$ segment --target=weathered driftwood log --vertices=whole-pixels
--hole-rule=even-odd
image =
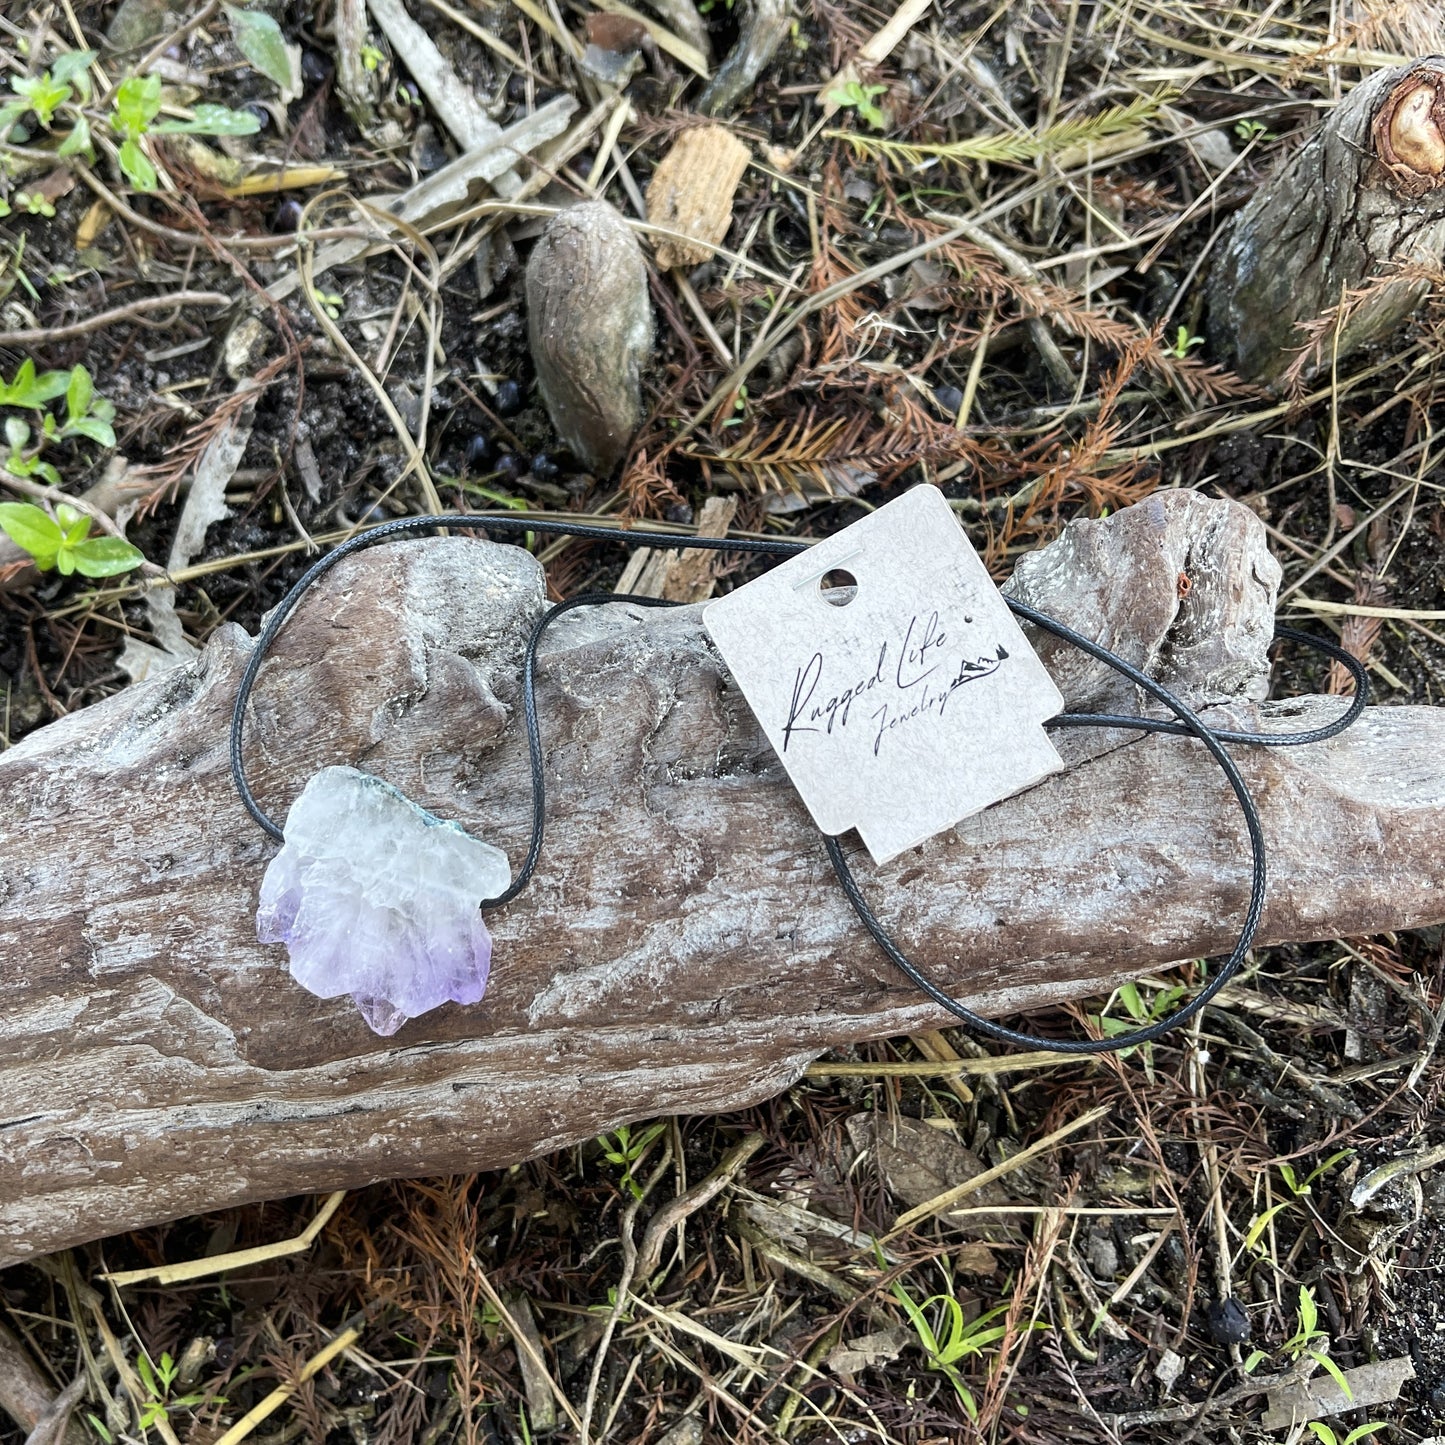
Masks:
[[[1421,299],[1429,283],[1420,271],[1437,269],[1445,248],[1445,57],[1432,56],[1369,76],[1338,104],[1294,157],[1261,185],[1231,225],[1209,276],[1207,334],[1214,353],[1249,379],[1278,380],[1306,344],[1315,343],[1306,373],[1389,335]],[[1312,333],[1307,324],[1335,316],[1340,320]],[[1388,281],[1389,273],[1410,267],[1398,281]]]
[[[227,718],[250,639],[224,628],[198,661],[40,730],[0,757],[0,1264],[127,1227],[271,1196],[352,1186],[377,1178],[501,1166],[643,1116],[736,1108],[785,1088],[825,1048],[943,1022],[870,946],[831,876],[819,839],[690,607],[662,613],[618,606],[562,619],[539,671],[551,824],[538,876],[516,903],[488,916],[497,941],[490,992],[478,1007],[436,1010],[387,1041],[372,1036],[345,998],[321,1003],[291,983],[282,950],[256,945],[252,915],[271,844],[240,808],[226,768]],[[986,1013],[1097,990],[1122,976],[1227,947],[1248,894],[1242,824],[1220,776],[1195,744],[1154,736],[1114,746],[877,871],[856,864],[881,912],[923,967]],[[521,857],[530,815],[526,751],[516,711],[519,652],[544,596],[536,562],[519,548],[454,537],[391,544],[344,562],[286,626],[257,691],[249,750],[258,797],[280,817],[314,769],[347,760],[386,776],[424,805]],[[1445,918],[1437,845],[1445,815],[1445,713],[1406,707],[1372,709],[1356,729],[1325,745],[1279,752],[1241,750],[1269,840],[1272,881],[1262,938],[1298,940],[1424,924]],[[1022,572],[1020,590],[1168,674],[1185,691],[1284,730],[1330,713],[1338,698],[1256,709],[1276,574],[1256,519],[1238,506],[1172,492],[1100,523],[1085,523]],[[1059,667],[1066,694],[1096,696],[1100,678]]]

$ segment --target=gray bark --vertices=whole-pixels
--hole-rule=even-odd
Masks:
[[[196,662],[39,730],[0,758],[0,1264],[171,1216],[384,1178],[495,1167],[567,1145],[639,1117],[737,1108],[785,1089],[826,1048],[946,1023],[873,949],[837,888],[817,835],[690,607],[660,613],[621,605],[561,620],[539,670],[551,826],[537,878],[513,905],[488,916],[496,939],[492,983],[481,1005],[434,1011],[387,1040],[372,1036],[347,1000],[317,1001],[290,981],[283,950],[255,943],[256,890],[274,848],[237,803],[226,764],[228,713],[251,642],[237,627],[223,628]],[[1195,744],[1152,736],[1105,750],[878,870],[854,860],[871,898],[922,967],[986,1014],[1098,991],[1124,976],[1228,947],[1248,896],[1242,824],[1221,777]],[[530,818],[527,756],[516,704],[522,639],[544,602],[539,568],[521,549],[453,536],[390,544],[343,562],[286,625],[257,688],[248,753],[257,796],[279,817],[316,768],[349,761],[386,777],[424,805],[521,858]],[[1432,708],[1375,708],[1332,743],[1285,751],[1239,750],[1268,835],[1272,881],[1262,942],[1360,934],[1445,920],[1437,848],[1445,813],[1445,716]],[[1100,523],[1078,524],[1018,577],[1022,593],[1165,669],[1196,700],[1229,702],[1214,714],[1288,730],[1340,707],[1340,699],[1257,705],[1276,575],[1258,521],[1238,505],[1169,492]],[[1058,669],[1070,701],[1097,696],[1096,681]],[[1187,598],[1178,599],[1179,558],[1195,568]]]
[[[1445,248],[1445,145],[1440,126],[1445,117],[1445,57],[1432,56],[1369,76],[1342,100],[1289,162],[1262,183],[1231,225],[1207,280],[1207,333],[1213,354],[1249,379],[1277,382],[1306,345],[1312,346],[1304,368],[1307,374],[1387,337],[1420,301],[1429,283],[1417,274],[1390,283],[1388,273],[1402,267],[1437,268]],[[1344,319],[1314,339],[1305,328],[1342,305]]]

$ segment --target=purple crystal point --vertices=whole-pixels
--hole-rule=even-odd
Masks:
[[[510,882],[510,867],[504,853],[423,810],[384,781],[349,767],[330,767],[313,776],[287,816],[284,845],[268,868],[262,885],[257,920],[259,941],[287,945],[293,978],[322,999],[350,993],[369,1026],[379,1035],[390,1035],[408,1020],[445,1002],[476,1003],[484,995],[490,963],[491,939],[477,908],[481,900],[499,895]]]

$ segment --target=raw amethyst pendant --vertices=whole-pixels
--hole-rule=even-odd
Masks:
[[[448,1001],[470,1004],[483,998],[490,966],[491,938],[478,909],[481,900],[499,895],[511,880],[506,854],[425,811],[383,780],[349,767],[335,766],[314,775],[287,815],[284,846],[268,867],[261,890],[256,926],[260,942],[287,944],[292,977],[322,999],[350,993],[367,1023],[378,1035],[391,1035],[406,1021]]]

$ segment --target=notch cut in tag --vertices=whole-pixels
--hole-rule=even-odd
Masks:
[[[703,609],[704,624],[818,826],[829,836],[856,829],[879,865],[965,818],[1039,781],[1064,766],[1041,724],[1064,709],[1062,698],[939,490],[925,483]]]

